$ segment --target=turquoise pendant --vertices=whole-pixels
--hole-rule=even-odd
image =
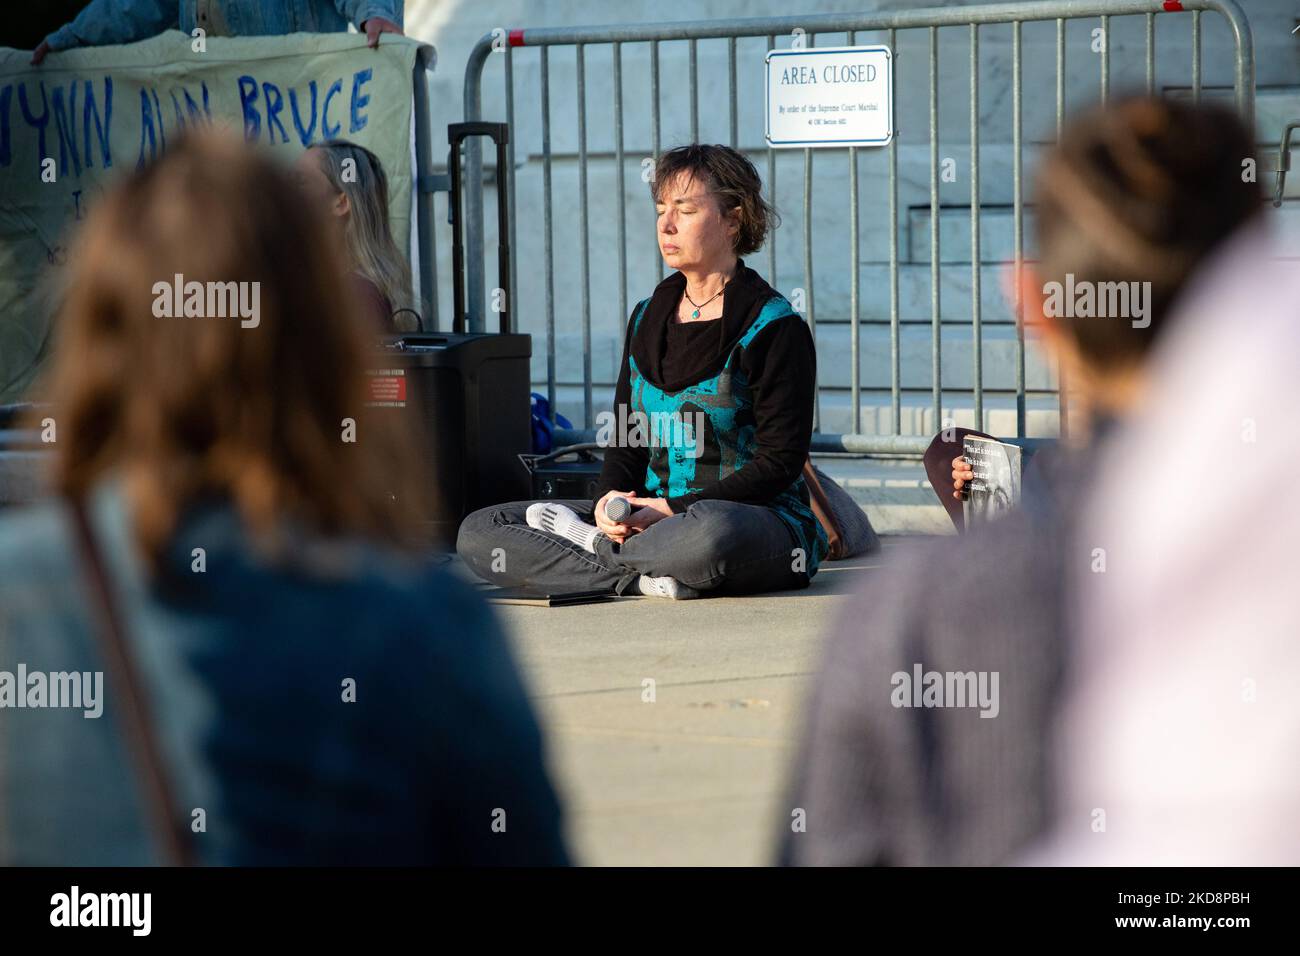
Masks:
[[[698,308],[693,311],[692,316],[695,319],[699,319],[700,315],[700,311]]]

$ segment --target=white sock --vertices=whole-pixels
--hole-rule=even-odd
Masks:
[[[642,574],[638,580],[638,588],[644,596],[667,598],[677,600],[693,599],[699,597],[698,591],[683,584],[670,576],[653,577]]]
[[[595,541],[600,532],[597,528],[582,521],[574,511],[566,506],[551,502],[535,502],[526,509],[526,522],[529,527],[554,533],[579,545],[589,552],[595,553]]]

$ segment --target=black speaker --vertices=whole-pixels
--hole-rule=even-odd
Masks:
[[[424,333],[407,335],[385,341],[370,370],[370,406],[404,418],[403,427],[418,440],[432,486],[418,506],[424,520],[432,524],[432,537],[453,543],[461,520],[472,511],[493,504],[527,498],[530,478],[519,457],[531,444],[530,381],[531,336],[518,334]]]
[[[452,233],[454,313],[451,332],[408,334],[384,338],[370,368],[370,406],[402,416],[408,433],[418,437],[433,484],[419,506],[434,538],[445,544],[454,542],[460,522],[468,513],[486,506],[528,497],[530,476],[520,457],[531,450],[530,358],[531,336],[511,332],[511,301],[501,302],[498,334],[466,332],[463,226],[460,154],[463,141],[470,136],[489,136],[497,146],[498,232],[498,275],[510,276],[507,158],[508,127],[501,123],[461,123],[448,126],[450,188],[449,211]]]

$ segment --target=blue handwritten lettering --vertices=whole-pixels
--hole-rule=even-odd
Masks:
[[[104,94],[105,104],[102,122],[95,99],[94,88],[90,80],[85,81],[83,100],[83,149],[87,168],[93,168],[91,145],[91,119],[93,114],[102,157],[103,167],[108,170],[112,164],[110,148],[113,82],[111,77],[105,76],[104,81]]]
[[[283,142],[287,143],[290,139],[279,116],[283,109],[283,96],[279,88],[271,83],[265,81],[262,85],[264,100],[266,107],[266,126],[268,137],[268,142],[275,143],[273,125],[278,128]]]
[[[51,94],[51,107],[59,142],[59,163],[61,174],[66,176],[68,172],[68,160],[71,155],[73,171],[78,177],[81,173],[81,164],[78,153],[75,134],[76,98],[77,83],[74,79],[69,88],[67,109],[65,109],[63,88],[55,86]],[[69,121],[69,111],[74,119]]]
[[[362,109],[370,103],[370,95],[360,95],[361,86],[372,79],[373,71],[370,67],[355,73],[353,78],[349,132],[355,134],[366,126],[369,118],[359,114]]]
[[[148,91],[142,88],[140,92],[141,110],[141,127],[140,142],[137,167],[144,167],[146,160],[146,140],[148,147],[148,159],[152,161],[157,157],[161,135],[161,116],[155,116]]]
[[[248,75],[241,75],[238,79],[238,84],[243,115],[245,139],[253,143],[259,138],[261,122],[259,114],[253,106],[258,97],[258,85],[256,80]]]
[[[290,104],[295,128],[298,134],[301,144],[305,147],[310,144],[316,127],[317,119],[317,103],[318,89],[316,80],[311,80],[309,86],[311,102],[309,114],[310,124],[304,129],[300,116],[298,104],[297,91],[291,87],[289,91]]]
[[[34,117],[30,110],[28,102],[25,83],[19,84],[18,89],[19,105],[25,120],[28,124],[37,128],[38,132],[38,154],[40,159],[44,159],[47,155],[46,150],[45,131],[49,121],[49,110],[43,82],[39,84],[43,109],[40,117]]]
[[[325,138],[330,139],[337,137],[341,131],[341,124],[337,124],[331,129],[328,119],[331,98],[337,93],[342,91],[342,80],[336,80],[329,88],[324,98],[321,121],[322,133]]]
[[[211,113],[209,101],[209,92],[205,82],[201,82],[202,108],[193,98],[187,88],[182,91],[191,122],[202,119],[211,120]]]

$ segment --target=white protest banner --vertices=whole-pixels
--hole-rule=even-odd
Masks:
[[[367,48],[365,35],[337,33],[195,40],[175,30],[136,44],[53,52],[40,67],[29,66],[30,52],[0,48],[0,403],[18,401],[48,352],[52,308],[72,230],[115,176],[161,156],[169,141],[197,122],[230,127],[290,163],[307,145],[335,137],[350,139],[376,152],[388,174],[393,235],[403,249],[408,245],[411,214],[412,87],[415,64],[430,62],[433,48],[404,37],[385,35],[378,49]]]

